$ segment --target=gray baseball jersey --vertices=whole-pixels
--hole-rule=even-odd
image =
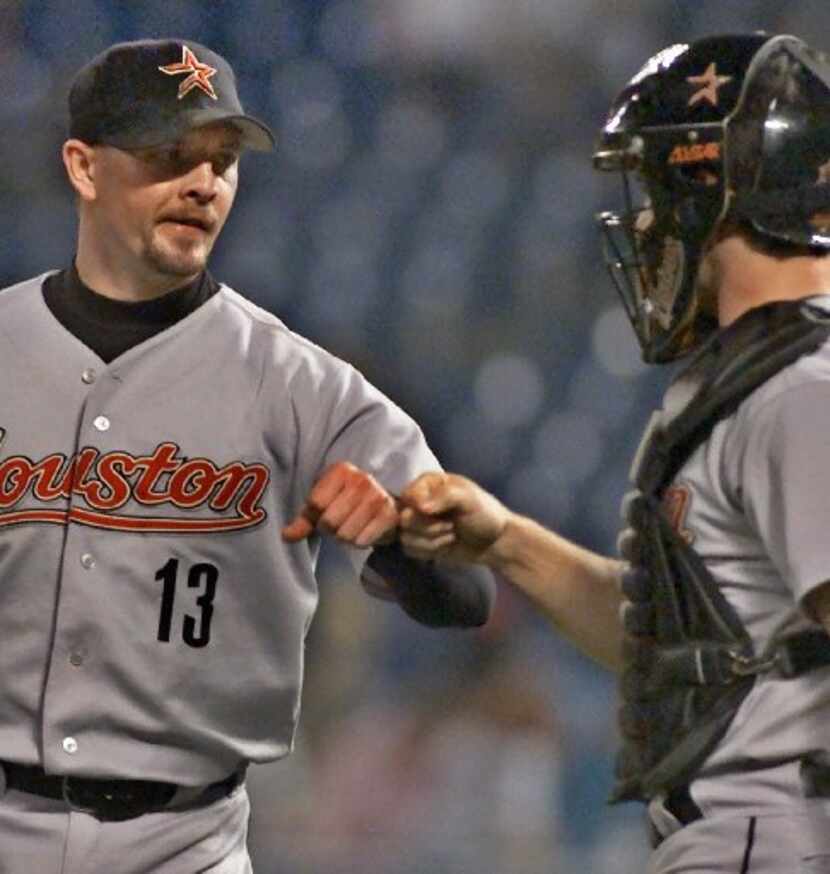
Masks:
[[[57,322],[43,302],[40,277],[0,292],[0,640],[0,748],[4,759],[41,764],[52,773],[161,780],[192,787],[221,779],[245,761],[274,760],[290,751],[298,714],[303,666],[303,642],[318,599],[315,568],[319,539],[288,545],[279,536],[325,467],[345,459],[374,474],[392,492],[424,471],[440,467],[415,422],[350,366],[288,330],[281,322],[225,286],[195,312],[106,365]]]
[[[758,652],[763,652],[774,637],[815,626],[803,610],[804,596],[830,579],[830,472],[824,461],[830,447],[830,345],[826,345],[781,371],[747,398],[733,415],[717,424],[708,440],[692,454],[665,495],[666,505],[675,528],[693,544],[745,625]],[[824,667],[792,680],[762,675],[744,700],[727,733],[691,785],[691,794],[706,817],[728,814],[737,831],[729,837],[742,845],[746,827],[740,817],[787,817],[778,839],[778,852],[784,852],[785,835],[798,833],[797,816],[810,823],[813,844],[802,835],[802,850],[823,858],[828,867],[803,870],[830,870],[830,838],[828,800],[806,799],[799,771],[802,756],[817,751],[830,751],[830,669]],[[694,847],[706,848],[706,833],[728,839],[710,822],[688,826],[658,849],[653,871],[700,871]],[[764,833],[772,854],[776,842],[767,822],[758,832]],[[779,871],[780,857],[769,868],[752,866],[749,871]],[[739,870],[725,861],[711,867],[713,871]],[[830,308],[830,295],[814,299]],[[813,828],[817,818],[826,824],[821,830]],[[798,870],[796,857],[790,856],[792,871]]]

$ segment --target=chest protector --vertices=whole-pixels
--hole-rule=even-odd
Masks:
[[[717,423],[733,413],[749,394],[797,358],[817,350],[830,337],[830,313],[808,301],[774,303],[749,312],[705,345],[667,391],[664,408],[652,418],[634,461],[631,477],[635,490],[626,497],[625,521],[632,534],[631,567],[623,576],[622,587],[628,602],[623,617],[625,632],[620,718],[622,748],[618,756],[612,801],[645,800],[688,783],[725,733],[739,707],[759,675],[773,670],[777,676],[791,677],[830,663],[830,639],[821,628],[775,641],[768,651],[756,654],[747,630],[696,552],[670,524],[664,502],[665,493],[688,458],[708,438]]]

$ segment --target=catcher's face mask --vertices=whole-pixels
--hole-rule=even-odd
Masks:
[[[621,299],[643,349],[653,349],[658,338],[672,329],[674,307],[683,285],[685,257],[684,246],[678,233],[668,233],[657,217],[654,202],[635,175],[623,174],[623,208],[617,212],[604,212],[598,218],[602,233],[604,258]]]
[[[645,360],[651,362],[671,361],[696,347],[701,332],[708,333],[714,328],[713,315],[703,312],[696,287],[697,269],[707,241],[720,211],[722,196],[717,176],[698,167],[694,173],[675,172],[672,179],[646,177],[640,168],[621,170],[622,202],[620,210],[604,212],[598,216],[606,264],[643,350]]]

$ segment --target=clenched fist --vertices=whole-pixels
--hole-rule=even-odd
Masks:
[[[467,478],[459,475],[440,472],[431,472],[420,476],[409,485],[400,496],[401,509],[399,525],[399,538],[406,554],[422,560],[439,559],[457,563],[488,563],[491,548],[504,532],[512,513],[492,495]]]
[[[303,507],[291,522],[282,529],[283,540],[297,542],[308,537],[316,530],[329,534],[344,542],[361,548],[393,540],[398,521],[398,513],[395,500],[370,474],[348,462],[338,462],[328,468],[312,488]]]

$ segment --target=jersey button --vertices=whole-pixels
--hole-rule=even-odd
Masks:
[[[89,553],[84,553],[81,557],[80,561],[83,567],[87,569],[91,569],[95,567],[95,560],[93,555]]]
[[[95,382],[97,376],[96,371],[92,368],[88,368],[83,371],[81,376],[82,382],[86,384],[91,384]]]
[[[93,422],[93,426],[100,431],[107,431],[110,427],[110,420],[105,416],[97,416]]]
[[[78,750],[78,742],[74,737],[68,736],[63,739],[62,743],[62,747],[65,752],[70,755],[74,755]]]
[[[82,665],[84,661],[84,652],[77,650],[70,652],[69,660],[72,666],[78,667]]]

